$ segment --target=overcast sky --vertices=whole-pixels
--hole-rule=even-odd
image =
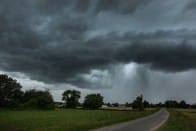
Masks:
[[[154,102],[163,101],[167,99],[174,99],[179,100],[184,99],[188,102],[192,103],[196,103],[196,23],[196,0],[93,0],[60,0],[56,1],[52,0],[0,0],[0,73],[6,73],[18,80],[23,86],[24,90],[35,88],[38,89],[49,89],[57,101],[61,100],[61,95],[64,90],[71,89],[76,89],[81,91],[83,96],[89,93],[101,93],[104,97],[105,102],[131,102],[137,95],[144,94],[145,99]]]

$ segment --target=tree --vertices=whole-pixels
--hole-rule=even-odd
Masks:
[[[168,100],[166,101],[165,102],[165,106],[168,108],[177,108],[179,104],[178,103],[177,101],[173,100]]]
[[[164,103],[163,105],[160,101],[158,104],[155,104],[155,107],[164,107]]]
[[[150,107],[150,103],[148,101],[144,100],[143,104],[144,108],[149,108]]]
[[[103,104],[103,96],[100,95],[102,94],[90,94],[86,96],[84,102],[83,106],[86,108],[92,109],[96,109],[101,107]]]
[[[105,104],[109,107],[111,107],[111,103],[107,103]]]
[[[28,107],[33,108],[48,109],[54,109],[54,102],[52,96],[49,91],[38,91],[34,89],[32,90],[26,91],[23,98],[24,106],[30,108]]]
[[[188,104],[183,100],[181,102],[180,100],[179,107],[182,108],[188,108]]]
[[[68,91],[64,91],[64,94],[63,92],[62,97],[63,95],[62,100],[65,101],[66,105],[66,107],[70,108],[74,108],[78,106],[79,104],[80,93],[81,94],[79,91],[73,90],[66,90]]]
[[[0,107],[16,107],[20,105],[21,104],[21,100],[23,95],[23,92],[21,90],[22,86],[18,83],[17,82],[17,81],[12,78],[7,76],[8,75],[0,75]]]
[[[132,104],[132,108],[140,111],[144,110],[143,101],[143,96],[142,95],[137,97],[136,98],[133,102]]]
[[[119,107],[119,103],[113,103],[112,106],[115,107]]]
[[[191,107],[192,109],[196,109],[196,104],[192,104]]]
[[[126,102],[125,105],[125,107],[131,107],[131,103]]]

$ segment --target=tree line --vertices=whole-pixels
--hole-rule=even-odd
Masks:
[[[15,80],[7,75],[0,75],[0,107],[3,108],[32,108],[49,109],[53,109],[54,107],[54,102],[52,96],[49,92],[48,90],[44,91],[40,91],[33,89],[26,91],[25,92],[21,90],[22,86]]]
[[[97,93],[99,94],[90,94],[86,96],[84,101],[82,105],[81,103],[80,105],[79,100],[81,96],[81,93],[79,91],[75,90],[67,90],[61,95],[63,96],[62,99],[65,103],[65,107],[70,108],[76,108],[78,106],[89,109],[95,109],[99,108],[104,104],[103,101],[103,96],[100,95],[102,94]]]
[[[29,108],[50,109],[54,109],[55,105],[55,103],[51,94],[48,90],[42,91],[34,89],[29,90],[25,91],[21,91],[22,87],[16,80],[12,78],[7,75],[0,75],[0,108]],[[62,100],[65,101],[65,107],[70,108],[75,108],[82,105],[79,103],[79,99],[81,94],[79,91],[73,90],[66,90],[62,95]],[[85,97],[85,100],[83,106],[84,108],[95,109],[101,107],[103,103],[103,97],[99,94],[90,94]]]
[[[0,108],[29,108],[50,109],[54,109],[55,107],[55,103],[51,94],[49,90],[41,91],[33,89],[25,91],[21,91],[22,87],[16,80],[12,78],[7,75],[0,75]],[[103,104],[108,106],[118,107],[121,104],[117,103],[112,103],[114,104],[106,103],[104,104],[104,97],[99,94],[88,94],[85,98],[83,103],[82,104],[78,101],[81,97],[81,92],[76,90],[67,90],[63,92],[62,97],[62,101],[64,101],[63,107],[70,108],[74,108],[81,107],[89,109],[95,109],[100,108]],[[124,106],[128,107],[132,107],[134,110],[138,110],[140,111],[145,109],[146,108],[162,107],[173,108],[196,108],[196,104],[188,104],[183,100],[179,102],[174,100],[168,100],[163,103],[159,103],[155,104],[150,103],[146,100],[144,100],[142,95],[137,97],[136,98],[133,102],[129,103],[125,103]]]
[[[126,103],[125,106],[128,107],[132,107],[133,109],[140,110],[144,110],[146,108],[159,108],[163,107],[170,108],[185,108],[183,109],[190,108],[195,108],[196,110],[196,104],[188,104],[184,101],[186,100],[182,100],[178,102],[179,101],[173,100],[167,100],[163,103],[160,102],[160,103],[155,104],[151,103],[146,100],[143,100],[143,96],[142,95],[137,97],[136,98],[132,103]]]

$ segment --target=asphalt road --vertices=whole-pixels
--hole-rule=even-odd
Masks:
[[[166,122],[169,116],[169,114],[165,109],[161,109],[161,110],[149,116],[145,117],[135,120],[128,122],[126,122],[110,126],[94,130],[95,131],[153,131],[157,130],[160,126]]]

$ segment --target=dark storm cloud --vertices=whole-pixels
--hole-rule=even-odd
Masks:
[[[189,0],[189,1],[185,7],[185,11],[196,11],[196,1],[194,0]]]
[[[76,1],[75,10],[76,10],[80,12],[85,12],[89,9],[91,2],[91,0],[84,0],[80,1],[82,0],[78,0]]]
[[[117,0],[98,0],[95,9],[97,12],[106,11],[118,13],[123,14],[127,14],[135,12],[138,8],[142,8],[142,7],[147,5],[149,3],[155,1],[153,0],[147,0],[149,1],[143,0],[139,0],[141,1],[135,0],[131,0],[124,2]]]
[[[136,43],[131,45],[126,48],[122,49],[119,54],[117,59],[126,62],[130,60],[135,62],[143,64],[143,63],[150,64],[152,68],[153,69],[157,69],[165,71],[172,71],[170,72],[182,71],[194,68],[196,67],[196,61],[195,63],[196,54],[196,50],[194,46],[191,46],[185,43],[185,44],[176,45],[173,43],[174,45],[173,45],[162,43],[166,45],[148,44],[149,45],[144,44],[140,44]]]
[[[90,35],[96,25],[92,22],[96,20],[100,12],[107,12],[107,11],[120,14],[129,14],[130,16],[138,9],[145,6],[150,2],[134,0],[126,2],[122,2],[115,0],[104,0],[94,1],[86,0],[82,2],[78,0],[69,1],[67,0],[60,0],[56,2],[52,0],[39,0],[31,1],[19,0],[17,3],[10,0],[2,0],[0,6],[0,61],[0,69],[8,71],[15,71],[25,73],[33,79],[52,83],[71,82],[78,81],[76,76],[96,68],[101,68],[105,69],[109,65],[119,63],[127,63],[132,61],[143,64],[149,64],[153,69],[157,69],[165,71],[178,71],[187,70],[192,68],[196,68],[196,64],[194,58],[196,58],[196,53],[195,48],[192,44],[196,42],[196,32],[188,30],[164,31],[156,31],[149,33],[141,33],[133,32],[121,34],[110,31],[106,35],[102,35],[102,31],[99,35],[92,37]],[[93,16],[91,12],[94,12]]]

